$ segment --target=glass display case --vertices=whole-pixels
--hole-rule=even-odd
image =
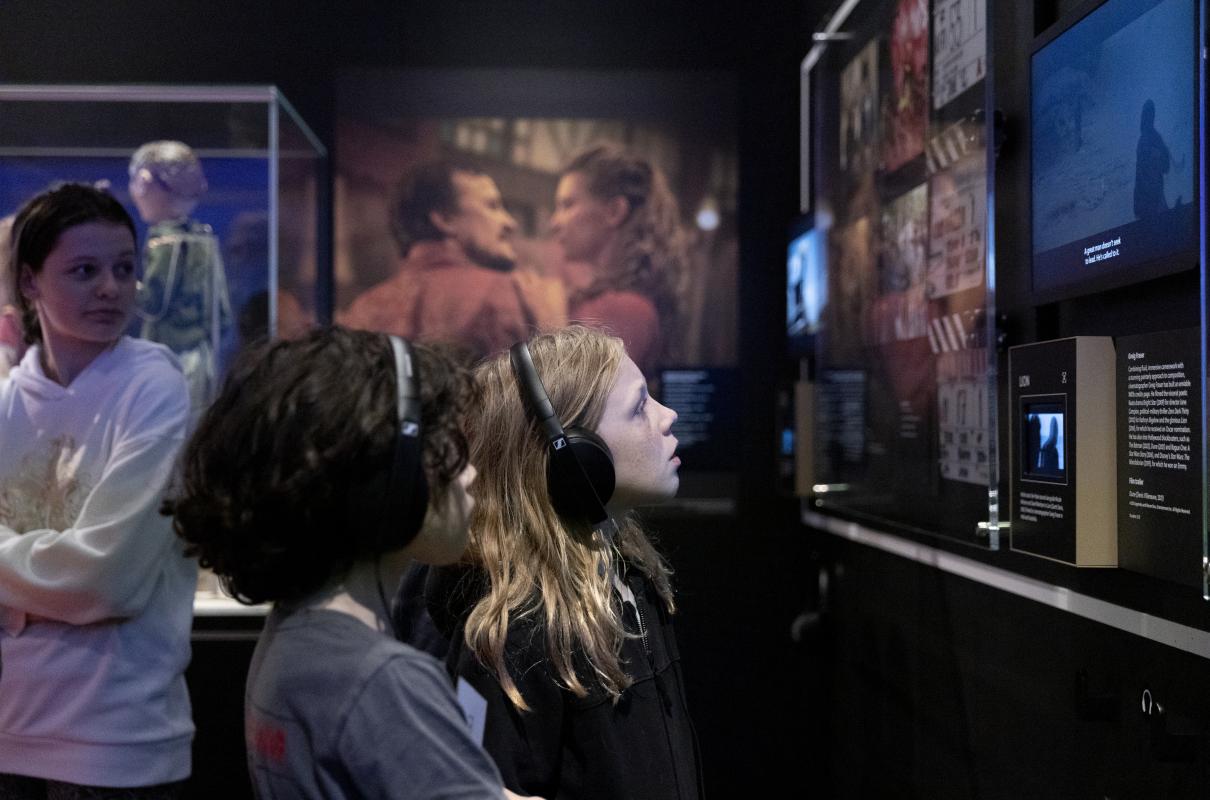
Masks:
[[[187,275],[198,257],[209,265],[201,314],[218,375],[241,345],[261,335],[289,335],[329,316],[320,269],[322,248],[327,246],[325,148],[278,90],[271,86],[190,87],[164,86],[9,86],[0,86],[0,218],[12,213],[29,197],[57,181],[104,182],[135,218],[144,248],[144,267],[166,260],[157,291],[145,295],[133,333],[164,337],[159,323],[172,316],[174,304],[189,301]],[[143,144],[178,140],[193,150],[204,175],[203,191],[192,198],[190,237],[164,236],[164,232],[131,194],[140,192],[136,174],[146,159],[131,160]],[[166,241],[177,248],[177,256],[159,258],[154,248]],[[149,182],[167,188],[160,175],[150,175]],[[214,249],[213,254],[189,255],[190,250]],[[197,232],[213,234],[214,243],[197,237]]]
[[[135,220],[143,250],[139,308],[128,334],[159,340],[177,352],[189,379],[195,415],[213,398],[227,365],[243,345],[264,336],[291,336],[331,317],[326,149],[278,90],[271,86],[98,86],[0,85],[0,218],[13,214],[25,200],[56,182],[75,181],[107,186]],[[211,576],[199,583],[199,603],[227,607]],[[148,198],[156,194],[170,200],[172,210],[166,213]]]
[[[813,384],[813,507],[890,527],[938,534],[995,549],[1001,545],[998,501],[993,202],[994,163],[989,60],[990,29],[984,0],[863,0],[844,3],[818,34],[802,68],[803,128],[802,225],[816,240],[814,267],[825,275],[815,294],[822,300],[809,349],[799,348],[801,378]]]

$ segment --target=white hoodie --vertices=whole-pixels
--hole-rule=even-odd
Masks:
[[[65,388],[44,375],[36,345],[0,385],[0,772],[99,786],[147,786],[188,777],[193,726],[183,673],[188,663],[196,564],[185,556],[159,506],[185,436],[189,407],[184,378],[176,358],[162,345],[125,337],[98,357]]]

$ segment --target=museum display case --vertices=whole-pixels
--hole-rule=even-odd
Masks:
[[[143,251],[139,309],[128,333],[162,342],[178,353],[191,385],[199,386],[194,405],[195,414],[212,398],[227,367],[240,348],[261,337],[291,336],[329,319],[328,219],[326,149],[281,93],[273,86],[0,85],[0,217],[14,213],[26,199],[56,182],[77,181],[106,187],[134,217]],[[232,613],[240,611],[207,574],[199,584],[198,613]],[[172,219],[148,210],[144,197],[153,191],[184,199]]]
[[[327,236],[325,148],[278,90],[271,86],[0,86],[0,216],[13,213],[26,198],[57,181],[104,183],[140,223],[141,243],[147,247],[146,226],[131,195],[131,161],[138,148],[150,142],[169,140],[186,143],[199,158],[207,187],[190,215],[216,235],[231,313],[222,312],[218,331],[208,330],[220,373],[240,344],[262,335],[288,335],[324,317],[320,250]]]

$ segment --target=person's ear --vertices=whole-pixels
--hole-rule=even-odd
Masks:
[[[604,204],[605,210],[605,221],[608,226],[612,228],[619,227],[626,219],[630,211],[630,202],[622,195],[615,195]]]
[[[455,226],[453,220],[456,215],[445,213],[439,210],[434,210],[429,212],[429,221],[440,233],[447,237],[452,237],[455,233]]]
[[[38,288],[34,279],[34,274],[28,265],[23,264],[20,268],[19,281],[19,287],[22,294],[26,299],[32,302],[37,299],[39,295]]]

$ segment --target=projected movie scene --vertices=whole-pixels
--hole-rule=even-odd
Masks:
[[[335,138],[335,320],[350,327],[458,343],[475,359],[493,353],[534,332],[577,322],[606,329],[622,338],[631,357],[649,377],[668,367],[733,367],[736,362],[738,274],[737,161],[730,90],[724,81],[702,91],[699,77],[677,73],[620,73],[349,70],[342,74]]]
[[[1069,295],[1129,283],[1191,267],[1196,263],[1197,236],[1196,67],[1194,0],[1109,0],[1035,52],[1032,61],[1032,190],[1033,284],[1037,292]]]
[[[1023,455],[1021,469],[1023,479],[1062,483],[1066,483],[1066,403],[1064,398],[1041,401],[1022,400],[1023,425],[1022,430],[1023,441],[1021,451]]]

